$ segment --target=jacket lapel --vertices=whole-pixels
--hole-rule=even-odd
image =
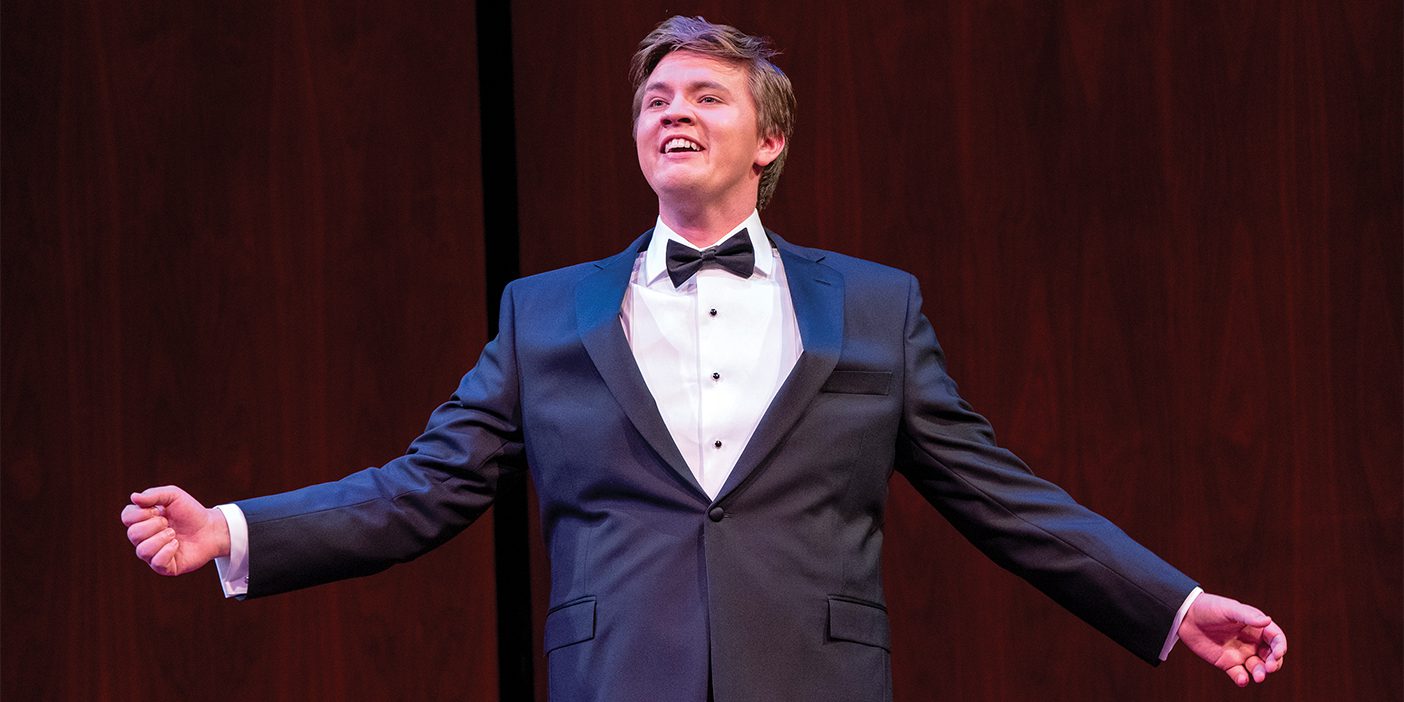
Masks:
[[[643,378],[620,324],[619,315],[624,293],[629,283],[637,255],[648,243],[652,234],[651,229],[619,255],[593,263],[599,269],[587,275],[577,285],[575,296],[577,326],[582,342],[599,373],[634,426],[659,456],[703,502],[710,502],[681,455]]]
[[[807,410],[836,365],[842,348],[844,321],[844,287],[842,275],[822,262],[823,253],[793,247],[772,232],[768,232],[780,252],[804,350],[791,373],[778,391],[717,497],[718,504],[738,487],[769,457],[781,440]]]

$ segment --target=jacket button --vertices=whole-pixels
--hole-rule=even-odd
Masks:
[[[723,508],[719,507],[713,507],[708,513],[709,519],[714,522],[721,522],[725,516],[725,512]]]

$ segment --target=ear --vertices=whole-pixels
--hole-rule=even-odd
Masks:
[[[760,168],[767,166],[777,158],[785,148],[786,142],[784,135],[777,132],[771,135],[765,135],[759,140],[755,158],[755,165]]]

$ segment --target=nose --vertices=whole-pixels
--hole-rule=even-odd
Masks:
[[[693,120],[691,109],[687,101],[679,99],[671,101],[665,110],[660,114],[660,119],[663,126],[672,126],[678,124],[691,124]]]

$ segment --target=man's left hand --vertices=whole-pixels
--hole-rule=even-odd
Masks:
[[[1178,630],[1179,639],[1197,655],[1225,672],[1241,688],[1251,681],[1262,683],[1268,675],[1281,669],[1287,646],[1285,633],[1272,619],[1256,608],[1225,597],[1202,592],[1192,603]]]

